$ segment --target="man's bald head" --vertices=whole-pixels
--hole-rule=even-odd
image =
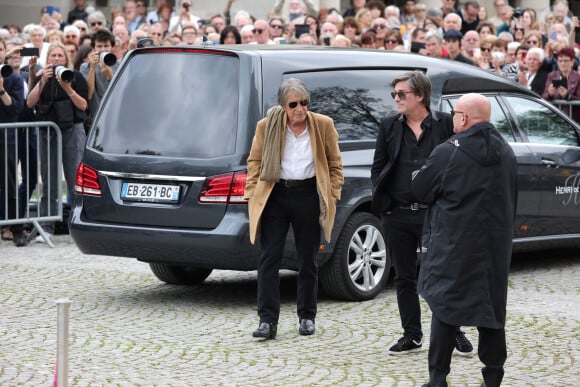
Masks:
[[[463,96],[458,99],[453,110],[455,113],[453,118],[454,126],[454,132],[459,133],[465,131],[475,124],[486,122],[490,122],[491,114],[491,105],[488,99],[483,95],[475,93],[470,93]]]

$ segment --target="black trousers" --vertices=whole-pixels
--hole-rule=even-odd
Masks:
[[[393,212],[382,217],[384,231],[386,235],[389,249],[392,259],[395,272],[395,281],[397,300],[404,336],[416,340],[421,340],[423,335],[421,325],[421,314],[419,298],[417,291],[417,247],[421,245],[422,230],[425,214],[424,210],[415,211],[405,210],[394,210]]]
[[[442,387],[447,386],[446,377],[449,374],[452,355],[454,348],[456,331],[458,327],[447,324],[441,321],[433,314],[432,317],[430,343],[428,358],[430,380],[429,385],[433,387]],[[504,366],[507,356],[506,342],[504,329],[494,329],[478,327],[479,334],[478,355],[483,364],[482,373],[486,387],[491,387],[500,386],[502,380],[504,375]]]
[[[15,144],[7,144],[2,141],[0,144],[0,219],[16,219],[18,212],[17,204],[18,176],[17,168],[18,164],[17,155],[17,149]],[[19,233],[24,229],[22,224],[10,225],[10,230],[14,233]],[[7,129],[14,131],[17,129]]]
[[[311,184],[289,188],[277,183],[269,198],[262,215],[260,232],[261,250],[261,257],[258,269],[258,311],[260,322],[278,322],[280,309],[279,272],[281,266],[285,242],[290,224],[293,229],[298,259],[297,302],[297,312],[299,319],[315,319],[317,308],[318,278],[318,267],[316,259],[320,244],[320,226],[319,221],[320,205],[315,180]]]

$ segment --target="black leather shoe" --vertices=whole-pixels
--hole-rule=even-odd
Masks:
[[[315,324],[313,320],[307,319],[301,319],[300,322],[299,331],[300,335],[306,336],[307,335],[313,335],[315,331]]]
[[[275,323],[271,323],[261,322],[258,327],[254,332],[253,330],[252,336],[256,338],[275,339],[277,332],[277,324]]]
[[[28,244],[28,240],[26,236],[22,233],[24,232],[14,232],[13,235],[13,243],[18,247],[26,246]]]

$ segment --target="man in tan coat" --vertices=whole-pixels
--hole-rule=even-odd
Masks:
[[[278,93],[278,106],[271,107],[266,117],[258,123],[248,159],[248,172],[245,195],[248,202],[251,242],[255,243],[259,233],[261,246],[261,257],[258,269],[258,312],[260,320],[258,328],[252,333],[255,338],[275,339],[280,308],[279,274],[286,237],[291,224],[294,232],[299,270],[298,279],[297,312],[299,320],[299,334],[312,335],[315,330],[315,319],[317,307],[318,268],[316,258],[320,243],[320,231],[322,227],[325,239],[329,241],[343,181],[342,164],[338,141],[338,134],[330,117],[308,112],[310,93],[302,81],[291,78],[283,81]]]

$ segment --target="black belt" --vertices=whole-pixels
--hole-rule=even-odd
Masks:
[[[316,182],[316,177],[312,177],[312,178],[301,180],[290,180],[280,179],[278,183],[279,184],[287,188],[292,188],[309,186],[315,184]]]
[[[411,204],[403,205],[399,205],[398,208],[403,210],[407,210],[416,211],[423,209],[427,209],[429,206],[424,204],[418,203],[409,203]]]

